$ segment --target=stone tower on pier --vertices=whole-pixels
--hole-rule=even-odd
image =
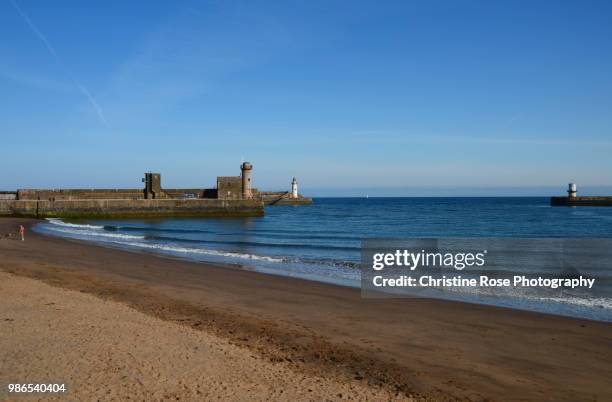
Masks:
[[[242,199],[252,199],[252,187],[251,178],[253,166],[250,162],[245,162],[241,164],[242,189]]]
[[[161,173],[154,173],[148,172],[150,173],[145,173],[145,177],[142,181],[145,183],[144,196],[145,199],[150,199],[165,198],[164,193],[161,187]]]

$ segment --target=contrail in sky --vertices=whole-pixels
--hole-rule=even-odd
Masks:
[[[77,88],[85,97],[94,109],[96,112],[100,120],[108,127],[110,126],[104,115],[103,111],[90,92],[74,78],[73,74],[71,74],[62,62],[55,50],[45,36],[34,24],[19,6],[15,0],[10,0],[13,6],[18,13],[24,20],[33,32],[44,44],[48,51],[60,64],[66,71]]]
[[[104,124],[110,128],[109,124],[105,118],[103,112],[101,108],[89,91],[82,85],[77,83],[73,80],[76,84],[81,92],[85,95],[98,115],[100,119]]]

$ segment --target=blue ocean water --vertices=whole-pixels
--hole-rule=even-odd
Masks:
[[[196,260],[238,264],[259,271],[351,286],[359,286],[360,274],[359,269],[361,238],[448,237],[595,238],[612,238],[612,208],[586,207],[580,208],[550,207],[548,197],[515,198],[501,197],[497,198],[317,198],[312,206],[267,206],[265,216],[253,218],[123,220],[68,222],[53,219],[36,226],[35,230],[43,233],[91,241],[109,246],[168,254]],[[535,295],[508,295],[484,300],[469,294],[453,294],[450,298],[608,321],[612,321],[612,295],[558,298],[552,299]],[[609,274],[612,279],[612,261]]]

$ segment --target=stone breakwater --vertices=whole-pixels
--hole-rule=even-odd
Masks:
[[[612,197],[608,196],[585,196],[569,197],[551,197],[550,202],[551,206],[605,206],[612,207]]]
[[[80,219],[125,218],[138,217],[213,217],[236,216],[264,216],[264,205],[261,200],[247,199],[240,200],[204,199],[139,199],[135,200],[125,199],[80,199],[78,200],[0,200],[0,216],[15,216],[39,218],[55,217],[59,218]]]
[[[142,180],[145,185],[142,189],[21,189],[12,192],[0,191],[0,216],[16,216],[40,218],[99,219],[107,218],[156,217],[215,217],[264,216],[264,205],[311,205],[313,200],[297,193],[297,181],[293,179],[291,192],[264,192],[252,187],[251,181],[253,165],[245,161],[241,166],[241,176],[217,176],[217,188],[202,188],[168,189],[161,187],[161,173],[147,172]]]

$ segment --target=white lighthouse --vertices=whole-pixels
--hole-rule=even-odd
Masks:
[[[298,198],[298,185],[297,181],[295,177],[293,177],[291,185],[291,198]]]
[[[569,183],[567,192],[569,198],[576,198],[577,192],[577,187],[575,183]]]

